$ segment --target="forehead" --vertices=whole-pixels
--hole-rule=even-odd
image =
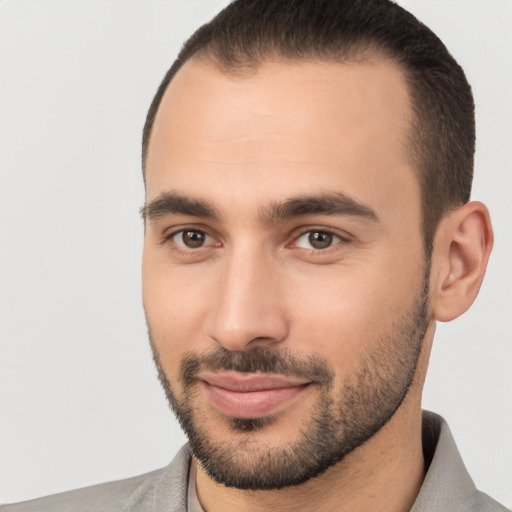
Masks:
[[[281,200],[284,196],[336,189],[363,201],[377,189],[385,195],[404,187],[418,197],[416,180],[409,162],[407,146],[411,112],[406,84],[400,69],[388,60],[376,59],[363,63],[343,64],[327,62],[267,62],[251,74],[237,75],[224,73],[210,63],[198,60],[188,61],[173,79],[164,96],[154,123],[146,164],[148,201],[164,191],[187,189],[194,185],[197,195],[211,195],[224,184],[224,193],[243,194],[248,206],[251,200],[274,195],[271,199]]]

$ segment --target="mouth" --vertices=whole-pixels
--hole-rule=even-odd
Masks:
[[[280,411],[290,406],[313,382],[280,376],[252,374],[244,374],[232,372],[224,373],[204,373],[198,376],[211,404],[219,411],[227,416],[241,418],[260,418]]]

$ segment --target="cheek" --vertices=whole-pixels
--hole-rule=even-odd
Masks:
[[[382,338],[393,334],[397,322],[413,305],[420,289],[422,278],[421,265],[402,267],[400,280],[396,278],[398,269],[390,260],[372,268],[368,266],[345,268],[334,268],[320,276],[303,276],[290,287],[294,292],[293,297],[294,305],[292,342],[299,351],[313,353],[327,360],[334,370],[348,374],[358,366],[363,358],[379,348]]]
[[[277,294],[280,298],[275,304],[279,314],[285,316],[291,328],[286,342],[287,348],[305,355],[317,355],[326,360],[338,375],[348,375],[358,367],[364,357],[376,349],[382,337],[393,332],[394,323],[406,311],[410,310],[420,288],[423,271],[423,258],[403,257],[381,250],[376,257],[375,252],[334,265],[289,265],[274,270],[281,276],[275,280],[275,286],[257,297],[264,301],[268,294]],[[205,328],[206,318],[219,305],[221,284],[220,271],[215,265],[181,266],[172,265],[159,254],[145,251],[143,263],[143,299],[148,325],[166,373],[170,379],[177,374],[181,360],[186,352],[212,349],[217,344],[209,338]]]
[[[186,269],[171,266],[167,263],[162,264],[150,256],[145,255],[143,262],[143,299],[146,318],[152,340],[158,351],[165,370],[169,377],[176,374],[183,356],[187,351],[197,349],[197,340],[202,339],[204,330],[202,319],[204,319],[207,308],[204,282],[198,276]]]

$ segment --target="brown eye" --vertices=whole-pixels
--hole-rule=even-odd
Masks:
[[[185,246],[192,248],[196,248],[200,247],[204,244],[205,238],[205,234],[201,232],[197,231],[184,231],[181,238]]]
[[[341,242],[342,241],[341,237],[335,234],[331,233],[327,231],[317,230],[312,230],[305,233],[298,238],[295,245],[300,248],[307,249],[323,250]]]
[[[312,247],[316,249],[324,249],[332,245],[333,239],[333,235],[329,233],[318,231],[314,232],[310,232],[308,240]]]
[[[203,247],[206,243],[212,241],[211,237],[201,231],[188,229],[190,230],[183,230],[176,233],[172,236],[173,241],[179,246],[183,248],[190,249],[195,249]]]

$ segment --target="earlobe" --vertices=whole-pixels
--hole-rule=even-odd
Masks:
[[[486,269],[493,243],[493,232],[488,209],[482,203],[472,201],[446,215],[440,224],[436,234],[433,257],[433,269],[435,268],[435,279],[432,280],[431,289],[432,312],[435,319],[441,321],[450,321],[464,313],[473,303],[479,291]]]

